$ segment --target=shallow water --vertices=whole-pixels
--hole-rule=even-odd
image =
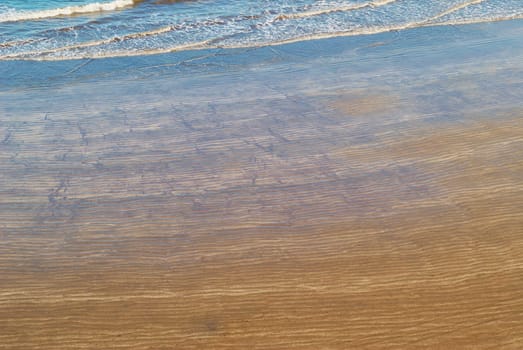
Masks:
[[[521,349],[523,342],[523,287],[521,277],[523,250],[523,22],[518,20],[458,26],[425,27],[374,35],[330,38],[269,47],[185,51],[159,55],[51,62],[9,60],[0,62],[0,345],[10,349],[130,348],[173,349],[320,349],[453,349]]]
[[[139,55],[186,50],[214,48],[251,47],[278,44],[293,41],[345,35],[363,35],[426,26],[498,21],[523,17],[523,3],[518,0],[301,0],[228,1],[224,0],[188,1],[126,0],[88,1],[84,0],[40,1],[9,0],[0,4],[0,59],[41,59],[52,60]]]

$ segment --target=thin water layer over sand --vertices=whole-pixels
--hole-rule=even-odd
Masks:
[[[459,43],[459,52],[448,37],[424,47],[414,41],[428,32],[399,38],[392,35],[371,39],[380,45],[348,38],[267,49],[258,62],[255,54],[231,53],[235,69],[215,68],[227,61],[216,59],[213,74],[199,66],[190,72],[165,63],[111,75],[82,75],[94,61],[78,67],[72,74],[65,64],[50,66],[56,78],[37,82],[28,89],[13,82],[0,93],[0,240],[0,349],[128,348],[133,349],[350,349],[453,349],[520,349],[523,345],[523,283],[521,277],[523,262],[523,83],[521,23],[508,25],[465,27],[447,32]],[[319,45],[336,46],[338,51],[314,59],[306,53]]]

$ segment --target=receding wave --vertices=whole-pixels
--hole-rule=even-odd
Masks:
[[[11,47],[20,46],[45,40],[42,38],[38,39],[34,39],[30,38],[32,39],[18,40],[8,42],[0,43],[0,48],[7,48]]]
[[[12,55],[0,56],[0,58],[13,58],[21,56],[38,55],[40,56],[50,54],[79,49],[100,46],[113,43],[119,43],[134,39],[140,39],[148,37],[188,28],[209,27],[209,26],[226,24],[225,20],[219,19],[215,20],[207,20],[203,22],[198,22],[175,25],[171,25],[150,30],[141,32],[132,33],[120,36],[115,36],[110,38],[84,42],[43,50],[27,52]],[[34,39],[29,39],[23,40],[1,43],[0,44],[0,48],[5,47],[13,47],[36,42],[38,41]],[[212,41],[213,40],[206,40],[196,43],[189,43],[178,46],[184,49],[199,47]],[[240,15],[242,16],[237,16],[231,21],[238,21],[257,18],[253,16]],[[168,51],[173,51],[172,49],[168,49]],[[42,41],[43,39],[38,40]]]
[[[344,12],[357,10],[369,7],[373,8],[382,6],[398,1],[396,0],[376,0],[368,2],[365,3],[348,5],[331,8],[308,11],[303,12],[299,13],[283,14],[278,15],[275,19],[276,21],[280,20],[295,19],[305,18],[338,12]]]
[[[487,0],[469,0],[455,6],[431,18],[430,21],[434,21],[435,20],[443,17],[472,5],[476,5],[484,2]]]
[[[104,3],[99,2],[82,5],[44,10],[32,11],[15,11],[4,14],[0,18],[0,22],[7,22],[28,21],[49,18],[85,14],[112,11],[124,8],[131,6],[139,2],[135,0],[115,0],[110,2]]]
[[[129,34],[120,37],[116,36],[111,38],[81,43],[59,47],[51,49],[31,52],[27,52],[23,53],[24,56],[31,55],[42,55],[83,48],[94,47],[117,42],[121,42],[132,39],[140,38],[144,38],[150,36],[157,35],[163,33],[168,32],[175,29],[172,25],[167,27],[160,28],[153,30]],[[0,47],[5,46],[14,46],[18,44],[22,44],[22,42],[12,42],[10,43],[0,44]],[[14,55],[11,57],[15,57],[18,55]]]

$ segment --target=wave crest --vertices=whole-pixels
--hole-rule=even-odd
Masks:
[[[118,10],[119,9],[135,5],[139,1],[135,0],[114,0],[110,2],[103,3],[98,2],[84,5],[72,6],[67,6],[67,7],[36,11],[17,11],[9,12],[0,17],[0,22],[9,22],[26,21],[73,15],[94,13]]]

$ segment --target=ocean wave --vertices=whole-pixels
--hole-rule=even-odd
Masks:
[[[455,6],[429,19],[428,21],[433,21],[465,8],[473,5],[477,5],[486,1],[487,0],[469,0]]]
[[[51,9],[34,11],[10,11],[0,15],[0,22],[13,22],[37,20],[56,17],[76,15],[112,11],[132,6],[140,1],[134,0],[115,0],[110,2],[104,3],[99,2],[82,5]]]
[[[276,17],[275,21],[294,19],[298,19],[311,17],[323,15],[338,12],[345,12],[363,9],[369,7],[374,8],[386,5],[398,1],[396,0],[377,0],[364,3],[341,6],[330,8],[295,13],[285,14],[281,14]]]
[[[10,33],[4,42],[0,42],[0,60],[59,60],[147,55],[189,50],[232,48],[248,48],[268,46],[340,36],[357,36],[399,31],[420,27],[467,24],[510,20],[523,18],[523,5],[517,0],[503,0],[503,6],[495,5],[489,0],[453,0],[427,5],[419,5],[418,0],[362,0],[347,2],[339,0],[326,1],[304,0],[305,5],[296,7],[285,1],[272,7],[255,7],[248,11],[227,11],[222,8],[214,14],[207,9],[209,2],[188,2],[178,7],[155,9],[156,2],[143,1],[143,6],[134,7],[128,11],[122,11],[114,16],[91,18],[65,19],[43,23],[43,31],[39,27],[42,23],[34,24],[39,32]],[[119,4],[135,4],[138,0],[119,0]],[[116,4],[115,0],[104,5]],[[23,23],[29,27],[33,23]]]
[[[478,23],[507,21],[510,20],[523,19],[523,13],[503,17],[472,19],[461,19],[436,22],[430,22],[426,21],[415,23],[410,23],[403,25],[378,27],[355,30],[351,31],[319,33],[262,43],[242,42],[227,44],[220,43],[220,39],[206,40],[196,42],[180,44],[167,47],[162,47],[139,50],[126,50],[110,51],[100,50],[82,54],[77,52],[78,49],[94,47],[104,44],[121,41],[124,38],[116,38],[108,40],[68,46],[44,51],[29,52],[0,56],[0,60],[25,60],[48,61],[55,61],[75,59],[94,59],[116,57],[127,57],[169,53],[190,50],[223,49],[242,49],[258,47],[276,46],[298,42],[348,36],[373,35],[388,32],[394,32],[409,29],[436,26],[477,24]],[[151,35],[152,31],[145,33],[135,33],[126,37],[125,39],[132,39]],[[166,29],[162,29],[157,32],[162,32]]]

